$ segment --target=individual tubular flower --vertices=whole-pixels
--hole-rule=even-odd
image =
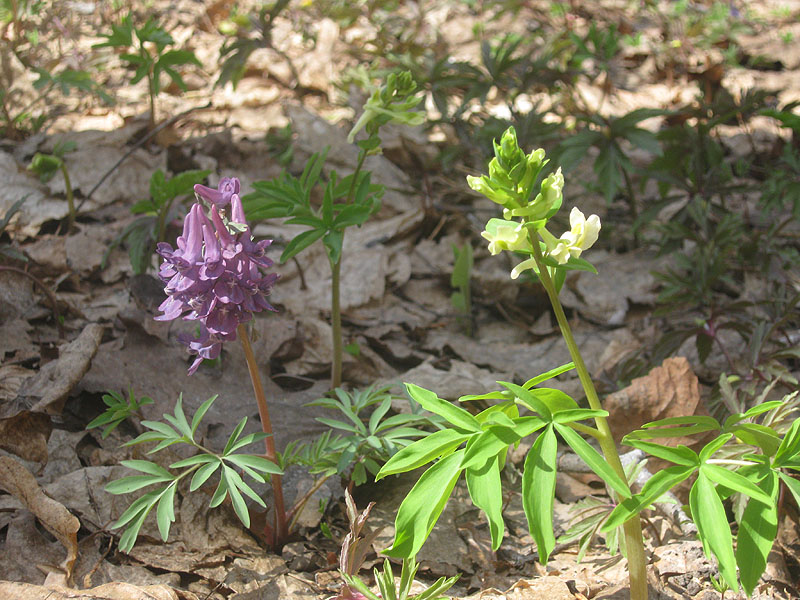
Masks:
[[[540,232],[548,249],[548,256],[552,257],[560,264],[566,264],[571,257],[579,258],[582,252],[588,249],[597,241],[601,227],[598,215],[592,215],[587,219],[577,207],[573,207],[570,214],[570,231],[565,232],[558,240],[544,229]]]
[[[527,250],[531,250],[527,229],[520,223],[498,219],[491,219],[487,223],[486,230],[480,234],[490,242],[488,248],[491,254],[495,255],[505,250],[516,251]]]
[[[261,273],[274,263],[264,255],[271,240],[253,241],[238,192],[240,185],[238,178],[221,181],[218,191],[203,187],[196,189],[198,197],[210,203],[210,220],[200,202],[194,204],[185,218],[183,232],[177,241],[175,250],[168,243],[159,243],[157,251],[164,259],[159,272],[168,297],[159,308],[163,313],[156,320],[172,320],[182,316],[185,320],[198,321],[200,329],[197,338],[184,335],[178,337],[197,358],[189,369],[189,374],[194,373],[204,359],[219,357],[222,342],[235,339],[238,325],[251,319],[253,313],[274,309],[266,299],[279,275]],[[220,209],[228,202],[231,206],[231,221],[227,223]]]
[[[194,190],[197,195],[209,202],[221,208],[225,207],[231,200],[234,195],[238,195],[240,190],[240,181],[236,178],[230,178],[226,177],[221,179],[216,190],[200,184],[194,185]]]

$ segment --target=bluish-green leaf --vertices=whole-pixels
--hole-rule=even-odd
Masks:
[[[326,233],[326,229],[312,229],[301,233],[296,236],[288,243],[281,256],[280,262],[284,263],[321,238]]]
[[[199,468],[194,474],[191,481],[189,491],[192,492],[196,490],[204,484],[208,479],[222,464],[220,460],[216,459],[215,461],[207,464]]]
[[[779,468],[796,456],[800,450],[800,419],[796,419],[784,437],[782,442],[775,456],[774,467]]]
[[[171,479],[174,477],[168,470],[152,462],[144,460],[124,460],[119,463],[125,467],[151,475],[164,478]]]
[[[198,427],[206,413],[211,406],[218,397],[218,394],[215,394],[207,400],[198,408],[193,417],[191,425],[191,433],[193,437]]]
[[[174,504],[174,499],[177,486],[175,482],[172,485],[168,486],[160,498],[158,504],[156,513],[158,529],[163,541],[167,541],[171,524],[175,521]]]
[[[234,454],[225,457],[226,460],[240,467],[246,466],[255,469],[260,472],[281,475],[283,472],[278,465],[266,458],[252,455]]]

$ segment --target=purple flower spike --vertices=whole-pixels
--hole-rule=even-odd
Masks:
[[[240,188],[240,182],[238,178],[226,178],[221,179],[216,190],[200,184],[194,185],[194,190],[197,195],[211,203],[219,207],[223,207],[230,203],[233,196],[239,194]]]
[[[261,271],[274,263],[264,254],[272,240],[253,241],[239,195],[239,181],[235,177],[221,180],[218,191],[196,185],[197,194],[211,203],[210,220],[200,202],[194,204],[185,218],[183,233],[178,239],[176,250],[168,243],[158,243],[157,251],[164,259],[159,274],[165,285],[166,299],[158,309],[163,313],[155,318],[164,321],[181,317],[185,320],[199,321],[200,333],[197,338],[185,335],[179,336],[179,340],[188,346],[189,353],[198,356],[189,369],[189,374],[194,373],[204,359],[213,359],[220,355],[222,341],[236,340],[237,325],[250,321],[253,313],[274,309],[266,299],[279,275],[272,273],[266,274]],[[217,209],[230,202],[232,221],[245,225],[244,231],[228,230]]]

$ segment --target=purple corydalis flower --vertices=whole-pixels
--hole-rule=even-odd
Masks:
[[[200,186],[195,188],[199,197],[210,203],[210,220],[201,202],[194,203],[185,219],[183,232],[176,242],[177,249],[166,243],[158,244],[157,252],[164,258],[159,274],[165,285],[166,299],[158,309],[164,314],[155,317],[159,321],[172,320],[182,316],[186,320],[199,321],[201,329],[197,338],[181,334],[179,338],[197,358],[189,369],[189,374],[194,373],[204,359],[213,359],[220,355],[222,341],[235,340],[238,324],[250,321],[253,313],[274,309],[266,298],[278,277],[277,273],[265,274],[261,271],[274,263],[264,255],[272,240],[253,241],[238,192],[240,187],[239,180],[226,178],[220,184],[219,191]],[[219,211],[224,204],[215,200],[225,195],[231,192],[225,203],[231,202],[231,215],[241,227],[228,227]]]
[[[230,178],[226,177],[221,179],[216,190],[200,184],[194,185],[194,190],[197,195],[216,206],[223,207],[230,203],[233,196],[239,194],[240,188],[240,182],[238,178]]]

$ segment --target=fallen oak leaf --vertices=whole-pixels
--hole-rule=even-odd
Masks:
[[[80,527],[80,521],[66,509],[61,503],[46,495],[32,474],[19,462],[11,457],[3,456],[0,460],[0,486],[24,504],[26,508],[32,512],[40,522],[67,550],[67,556],[61,565],[66,577],[66,582],[70,581],[78,550],[77,533]],[[16,595],[7,595],[0,593],[0,597],[9,598],[20,598]]]

